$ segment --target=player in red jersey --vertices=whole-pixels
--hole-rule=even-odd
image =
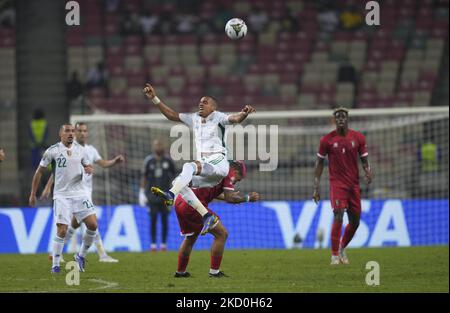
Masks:
[[[315,169],[314,190],[313,199],[317,204],[320,199],[320,192],[319,190],[320,178],[323,171],[325,156],[328,154],[330,187],[330,199],[334,214],[334,218],[331,235],[332,250],[331,265],[342,263],[347,265],[349,262],[344,249],[352,239],[359,225],[361,209],[358,162],[358,156],[360,157],[365,173],[365,180],[368,185],[372,180],[372,174],[368,159],[368,155],[366,143],[364,135],[354,130],[348,128],[348,109],[341,107],[333,111],[336,129],[321,138]],[[346,227],[341,241],[341,234],[344,212],[347,212],[349,223]]]
[[[251,192],[248,194],[244,194],[234,189],[234,184],[243,179],[246,175],[246,171],[245,164],[241,161],[234,161],[230,163],[230,169],[228,175],[217,185],[213,187],[205,188],[192,189],[197,197],[211,214],[216,214],[208,208],[208,204],[216,198],[231,203],[254,202],[259,200],[259,194],[255,192]],[[186,237],[179,248],[178,267],[174,277],[189,277],[190,273],[186,271],[192,249],[203,227],[203,221],[201,215],[180,196],[175,199],[175,208],[181,231],[181,234]],[[219,218],[209,231],[215,237],[211,249],[211,264],[209,274],[210,277],[220,277],[227,276],[220,270],[220,266],[228,233]]]

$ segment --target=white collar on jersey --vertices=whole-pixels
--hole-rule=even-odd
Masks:
[[[205,121],[209,121],[213,119],[216,111],[211,112],[206,118],[201,117],[198,112],[196,113],[201,119],[205,119]]]

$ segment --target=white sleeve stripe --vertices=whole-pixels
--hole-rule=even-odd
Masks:
[[[236,190],[234,188],[224,187],[223,188],[223,189],[230,190]]]
[[[321,155],[322,154],[317,153],[317,156],[323,159],[326,157]]]
[[[188,233],[184,234],[180,232],[180,235],[186,237],[187,237],[191,236],[195,234],[195,232]]]
[[[360,156],[363,157],[368,156],[368,152],[367,152],[363,154]]]

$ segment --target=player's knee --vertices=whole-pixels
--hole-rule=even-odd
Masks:
[[[350,221],[351,224],[354,229],[357,229],[358,228],[360,223],[359,219],[354,220]]]
[[[191,235],[193,236],[189,236],[185,237],[185,245],[190,248],[192,248],[196,241],[197,237],[196,235]]]
[[[59,225],[61,226],[57,226],[57,233],[58,237],[63,238],[66,236],[67,232],[67,227],[68,229],[67,225]]]
[[[96,231],[98,227],[98,226],[96,222],[89,222],[91,223],[86,223],[86,228],[91,231]]]
[[[58,237],[63,238],[66,236],[67,232],[67,231],[66,229],[62,229],[57,232],[58,236]]]
[[[71,223],[71,227],[74,229],[75,229],[79,228],[80,224],[75,220],[74,222],[74,219]]]
[[[223,231],[223,235],[224,241],[226,241],[229,235],[228,231],[224,228]]]
[[[197,161],[193,161],[195,162],[190,163],[186,163],[189,164],[189,165],[194,167],[194,174],[196,175],[200,175],[200,174],[202,170],[202,166],[201,162]]]
[[[220,229],[218,226],[218,231],[216,232],[217,234],[216,238],[223,241],[226,241],[228,237],[228,232],[224,227],[220,227]]]
[[[335,212],[334,213],[334,220],[338,222],[342,222],[343,221],[343,217],[344,213],[343,211],[337,211]]]

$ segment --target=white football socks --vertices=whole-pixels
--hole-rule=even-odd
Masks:
[[[67,232],[66,231],[66,236],[64,238],[64,243],[68,243],[71,239],[74,234],[75,234],[76,230],[77,229],[75,229],[71,226],[69,226]]]
[[[173,187],[169,190],[175,195],[176,195],[185,187],[191,182],[193,176],[196,172],[197,170],[197,166],[195,163],[191,162],[192,163],[185,163],[183,166],[182,172],[177,176],[173,182]]]
[[[87,253],[88,250],[94,241],[96,237],[97,233],[97,231],[92,231],[88,229],[87,228],[85,234],[83,237],[82,243],[79,254],[81,257],[85,257]]]
[[[53,265],[51,266],[60,266],[60,261],[62,253],[64,246],[64,239],[56,235],[53,240],[52,260]]]
[[[107,256],[106,251],[105,251],[101,237],[98,231],[97,232],[95,240],[95,244],[97,249],[97,252],[100,258],[105,257]]]
[[[184,200],[198,212],[202,217],[209,212],[207,210],[205,207],[200,201],[194,193],[189,187],[184,187],[180,192],[180,193]]]

